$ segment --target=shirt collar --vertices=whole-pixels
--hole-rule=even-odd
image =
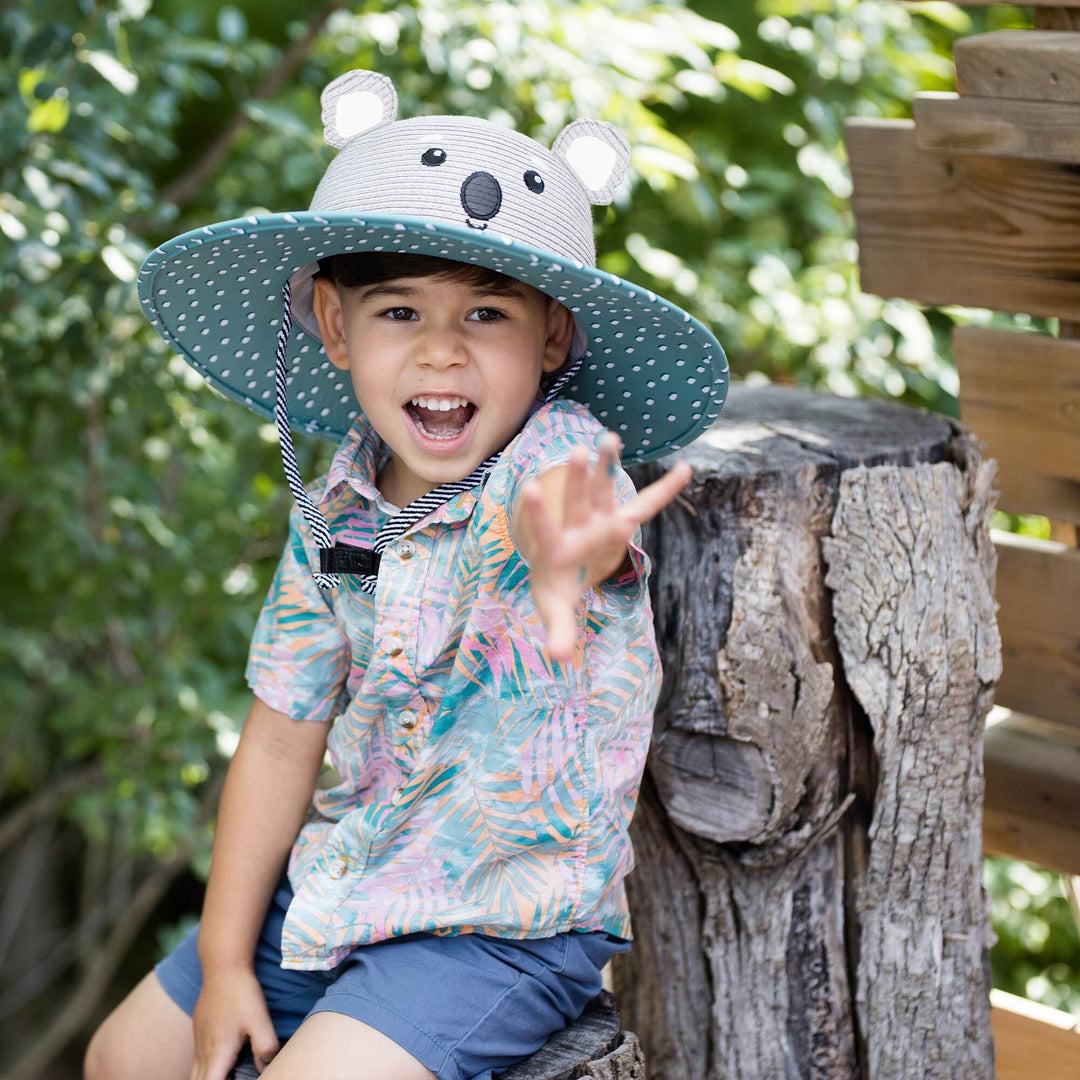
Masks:
[[[351,486],[357,493],[374,502],[381,498],[375,485],[375,478],[382,467],[389,461],[390,451],[361,413],[349,429],[335,453],[321,489],[317,487],[313,494],[321,504],[327,502],[345,485]]]

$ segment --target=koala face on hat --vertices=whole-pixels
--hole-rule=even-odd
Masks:
[[[590,205],[609,203],[629,164],[630,148],[621,132],[610,124],[592,120],[577,120],[562,131],[550,150],[524,135],[477,118],[453,116],[423,117],[397,121],[397,98],[390,80],[375,72],[355,71],[342,76],[327,87],[322,97],[326,142],[341,148],[317,189],[311,205],[311,211],[365,213],[442,221],[482,233],[489,229],[505,238],[589,265],[596,261]]]

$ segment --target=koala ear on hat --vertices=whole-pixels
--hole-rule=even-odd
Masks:
[[[612,124],[596,120],[580,119],[573,122],[561,131],[552,148],[553,153],[563,158],[584,186],[593,204],[607,204],[611,202],[615,190],[625,175],[630,161],[630,145],[621,131]]]
[[[397,96],[390,79],[376,72],[364,70],[354,70],[335,79],[324,90],[321,96],[325,143],[340,148],[357,135],[395,120],[397,109]]]

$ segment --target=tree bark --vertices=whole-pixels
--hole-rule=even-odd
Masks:
[[[665,675],[645,784],[633,828],[639,868],[629,880],[636,940],[634,953],[616,959],[616,984],[624,1025],[638,1035],[653,1080],[883,1080],[992,1078],[985,907],[981,886],[981,728],[1001,666],[993,602],[994,555],[989,536],[991,465],[982,463],[969,436],[944,418],[881,402],[836,399],[788,389],[735,387],[722,420],[680,456],[696,469],[685,499],[650,525],[645,541],[654,559],[653,602]]]

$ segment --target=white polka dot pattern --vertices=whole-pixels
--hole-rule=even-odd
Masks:
[[[244,218],[214,225],[176,237],[151,253],[139,273],[139,294],[148,317],[164,338],[219,390],[270,420],[274,401],[274,344],[281,317],[281,289],[295,272],[330,254],[368,251],[389,251],[437,256],[489,267],[534,286],[569,307],[590,338],[582,370],[572,379],[563,394],[586,405],[602,424],[621,435],[626,462],[649,461],[691,441],[718,416],[726,395],[729,371],[723,350],[709,330],[678,307],[648,291],[575,260],[557,256],[488,231],[481,232],[439,221],[309,211]],[[348,377],[328,363],[318,338],[294,324],[287,376],[292,427],[337,441],[358,414]]]

